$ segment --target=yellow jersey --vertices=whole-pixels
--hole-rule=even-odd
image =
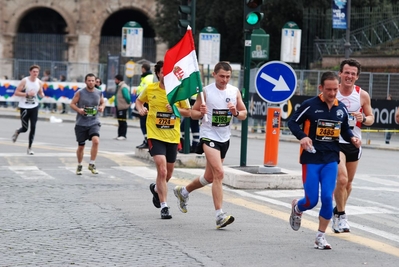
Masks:
[[[148,103],[149,107],[146,123],[147,131],[147,138],[177,144],[180,142],[180,126],[181,120],[172,112],[168,111],[166,106],[169,104],[166,95],[166,91],[159,86],[159,82],[156,82],[149,85],[144,89],[138,97],[139,101]],[[181,108],[191,108],[187,99],[183,101],[179,101],[175,103],[176,107]]]

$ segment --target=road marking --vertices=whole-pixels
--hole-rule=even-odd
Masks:
[[[39,169],[38,167],[34,166],[9,166],[8,168],[22,178],[28,180],[50,179],[54,179],[55,178],[51,176]]]
[[[27,153],[0,153],[0,157],[39,157],[76,157],[76,153],[35,153],[35,155],[27,155]],[[84,155],[87,157],[90,155]]]
[[[125,171],[141,177],[144,179],[149,180],[155,181],[157,176],[157,172],[155,169],[151,169],[147,167],[131,167],[123,166],[119,166],[117,167],[111,167],[111,168]]]

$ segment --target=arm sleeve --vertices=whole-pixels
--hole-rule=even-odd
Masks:
[[[292,116],[288,122],[288,126],[294,136],[299,140],[307,136],[303,130],[302,131],[301,125],[305,122],[306,118],[305,114],[307,109],[310,107],[308,103],[308,102],[305,101],[295,112]]]

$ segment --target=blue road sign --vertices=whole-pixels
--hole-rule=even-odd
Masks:
[[[297,78],[296,74],[294,70],[291,66],[284,62],[278,61],[271,61],[261,66],[256,75],[255,80],[255,87],[258,94],[264,101],[274,104],[278,104],[286,101],[290,99],[294,93],[297,85]]]

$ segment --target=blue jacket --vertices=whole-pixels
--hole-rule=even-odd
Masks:
[[[341,102],[336,99],[330,111],[321,94],[320,95],[304,101],[296,111],[288,122],[288,126],[295,137],[299,140],[307,136],[312,139],[313,145],[316,150],[316,153],[311,153],[301,149],[300,162],[302,164],[321,164],[333,162],[339,162],[339,134],[347,141],[350,142],[350,138],[354,136],[348,124],[348,112],[346,106]]]

